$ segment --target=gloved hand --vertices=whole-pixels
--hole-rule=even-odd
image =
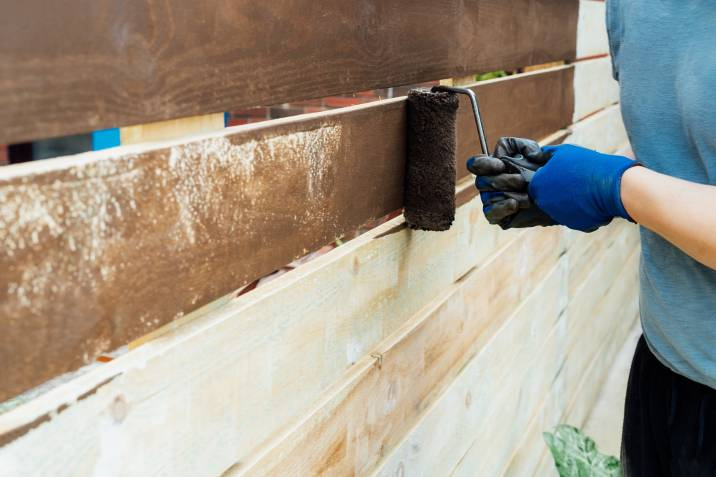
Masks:
[[[485,216],[491,224],[498,224],[502,229],[557,225],[550,217],[537,207],[528,195],[528,187],[534,174],[549,158],[551,154],[543,152],[538,143],[527,139],[513,138],[507,137],[499,140],[492,156],[481,155],[468,159],[467,168],[476,176],[476,186],[480,191]]]
[[[621,178],[625,171],[638,163],[622,156],[604,154],[588,149],[572,145],[560,145],[543,147],[542,152],[551,156],[544,166],[537,170],[528,187],[529,195],[543,211],[558,223],[580,231],[591,232],[608,223],[616,216],[631,220],[622,203],[621,196]]]

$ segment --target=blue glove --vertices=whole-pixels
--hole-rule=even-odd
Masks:
[[[538,207],[558,223],[580,231],[591,232],[608,223],[616,216],[631,220],[622,203],[621,196],[621,179],[624,172],[639,163],[622,156],[604,154],[588,149],[572,145],[544,146],[543,152],[551,154],[551,158],[534,175],[529,185],[529,194]]]

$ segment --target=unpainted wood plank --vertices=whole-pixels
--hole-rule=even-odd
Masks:
[[[516,447],[516,451],[509,465],[502,474],[508,476],[557,476],[553,459],[548,450],[542,436],[543,432],[553,429],[557,424],[565,422],[574,422],[566,417],[567,408],[569,403],[565,403],[564,392],[560,389],[556,389],[547,397],[539,414],[535,416],[521,443]],[[606,363],[607,367],[614,356],[613,348],[625,339],[621,330],[621,325],[635,325],[638,321],[638,312],[634,312],[636,306],[633,302],[628,308],[623,309],[625,318],[627,311],[633,313],[631,317],[620,322],[613,335],[602,344],[602,348],[593,359],[592,363],[585,369],[584,376],[579,388],[569,397],[572,401],[590,403],[596,398],[593,392],[595,387],[600,387],[603,375],[607,372],[602,366]]]
[[[389,214],[402,206],[405,153],[405,100],[400,99],[230,129],[186,140],[124,147],[0,169],[0,360],[6,367],[0,378],[0,400],[7,399],[58,375],[92,361],[98,355],[124,345],[332,241],[371,220]],[[486,118],[487,133],[494,139],[502,135],[543,137],[570,123],[573,109],[573,67],[561,68],[483,82],[475,86]],[[465,102],[459,116],[459,176],[468,176],[463,160],[478,150],[474,121]]]
[[[573,403],[584,403],[589,409],[597,397],[609,367],[613,361],[620,346],[628,336],[630,332],[629,326],[633,327],[638,321],[638,304],[635,300],[620,309],[623,319],[614,323],[613,334],[602,343],[602,347],[585,370],[580,386],[571,395],[567,395],[560,389],[555,389],[545,401],[544,406],[531,424],[509,465],[501,475],[518,476],[527,475],[544,476],[557,475],[553,460],[542,437],[543,432],[553,429],[557,424],[567,422],[577,426],[582,425],[570,416],[568,410]],[[636,293],[638,286],[635,282],[630,285]]]
[[[120,129],[120,139],[122,145],[136,144],[144,142],[163,141],[179,138],[194,134],[198,134],[220,130],[225,127],[225,122],[224,113],[214,113],[216,114],[203,115],[139,125],[125,127]]]
[[[285,475],[362,474],[370,472],[388,450],[397,445],[423,412],[439,395],[477,351],[481,349],[503,322],[538,284],[540,279],[557,263],[560,252],[558,229],[547,228],[522,235],[502,252],[493,256],[489,265],[462,278],[409,321],[397,332],[376,348],[375,360],[359,362],[347,378],[337,383],[305,418],[293,425],[271,445],[255,456],[255,461],[229,475]]]
[[[527,72],[536,71],[553,67],[563,64],[564,64],[564,61],[553,61],[555,62],[551,62],[526,66],[522,69],[522,71]]]
[[[255,105],[270,105],[291,101],[427,81],[485,71],[514,68],[556,60],[571,60],[575,56],[578,0],[468,0],[413,1],[401,0],[314,1],[310,0],[260,2],[241,0],[174,1],[140,0],[128,4],[105,0],[78,0],[68,4],[49,4],[43,0],[0,1],[5,20],[0,31],[0,105],[0,144],[217,112]]]
[[[484,442],[494,441],[483,450],[490,452],[494,467],[499,468],[500,457],[508,456],[515,438],[512,434],[521,432],[520,422],[527,423],[535,406],[549,390],[564,358],[567,315],[562,313],[567,305],[567,291],[571,249],[560,259],[560,267],[541,279],[544,284],[520,306],[520,311],[507,321],[503,327],[444,392],[436,403],[426,411],[420,421],[386,459],[377,471],[376,475],[429,475],[444,474],[456,465],[476,438]],[[585,282],[584,293],[591,293],[589,285],[603,276],[596,276]],[[615,261],[600,263],[596,269],[614,268]],[[472,475],[497,475],[485,469],[481,473],[472,468]],[[473,405],[459,405],[469,395]],[[617,234],[623,234],[624,230],[614,229]]]
[[[613,78],[611,72],[611,60],[608,56],[591,60],[582,61],[575,64],[574,88],[575,92],[575,102],[574,123],[589,115],[614,104],[619,101],[619,85]]]
[[[565,143],[576,144],[585,147],[605,152],[609,152],[628,144],[628,139],[621,115],[620,106],[617,104],[609,107],[573,125],[570,129],[571,135],[565,141]]]
[[[606,27],[606,15],[605,2],[598,0],[580,0],[579,6],[576,55],[578,59],[591,57],[609,54],[609,49],[607,32]]]
[[[603,384],[600,388],[594,404],[589,410],[587,418],[583,422],[582,429],[586,435],[592,437],[597,444],[601,452],[616,456],[620,456],[621,434],[623,423],[625,398],[630,370],[637,344],[642,334],[642,329],[638,320],[629,331],[626,339],[617,353],[613,361],[609,366]]]
[[[589,310],[589,314],[576,318],[584,322],[588,317],[600,322],[602,331],[599,337],[592,339],[586,333],[579,336],[569,336],[562,333],[554,345],[558,350],[559,357],[554,368],[543,379],[547,380],[541,391],[531,393],[523,387],[523,383],[518,383],[518,387],[505,395],[505,399],[490,420],[485,421],[470,449],[450,475],[456,476],[467,475],[533,475],[528,473],[524,474],[513,474],[503,471],[510,461],[517,446],[523,439],[534,414],[546,396],[558,408],[569,409],[577,392],[582,386],[585,375],[590,375],[590,364],[597,355],[604,352],[604,345],[613,340],[615,326],[618,322],[614,317],[621,311],[626,310],[630,319],[625,321],[631,323],[637,306],[636,293],[636,280],[621,282],[615,282],[607,294],[603,296],[598,305]],[[564,362],[573,363],[582,370],[575,380],[570,380],[562,371]],[[625,272],[627,276],[635,267],[636,253],[632,253],[631,268]],[[564,322],[568,323],[575,318],[568,310]],[[591,295],[586,299],[591,300],[592,289],[585,288],[583,296]],[[544,370],[536,371],[526,378],[527,383],[536,374],[544,373]],[[576,341],[582,342],[582,347],[568,346]],[[592,284],[596,284],[596,277],[592,277]],[[532,412],[524,412],[527,408]],[[551,429],[547,427],[541,430]]]
[[[638,317],[638,267],[640,252],[637,246],[637,251],[624,261],[623,272],[615,281],[614,285],[616,289],[612,293],[619,294],[620,298],[615,298],[612,306],[604,309],[597,309],[596,313],[590,315],[584,320],[583,333],[574,332],[575,337],[579,334],[585,347],[594,341],[609,343],[608,351],[602,357],[598,351],[592,354],[597,359],[593,365],[600,370],[594,372],[599,376],[586,383],[589,398],[575,399],[569,404],[565,421],[574,425],[582,426],[590,411],[599,393],[601,384],[606,376],[615,355]],[[575,383],[583,379],[585,374],[583,365],[581,372],[572,371],[566,366],[564,375],[568,383]],[[606,326],[588,321],[592,317],[598,317],[611,325]],[[575,346],[575,354],[583,355],[579,346]],[[616,332],[617,338],[613,337]]]
[[[542,352],[542,347],[552,335],[566,304],[560,293],[565,284],[567,261],[563,256],[558,265],[542,279],[540,284],[491,337],[433,405],[426,409],[424,414],[399,444],[391,449],[372,475],[383,476],[405,475],[416,476],[446,475],[464,453],[471,442],[464,438],[478,432],[492,433],[492,429],[484,425],[484,420],[495,407],[503,404],[501,400],[505,381],[516,382],[525,378],[525,370],[533,367],[537,372],[548,367],[548,361],[557,359],[552,352]],[[557,349],[549,346],[548,351]]]
[[[579,386],[566,388],[563,379],[543,404],[543,408],[535,417],[523,441],[517,448],[512,462],[506,475],[533,475],[524,468],[533,468],[540,463],[540,455],[549,462],[548,467],[553,467],[546,447],[536,444],[536,441],[544,442],[540,438],[542,432],[553,428],[557,424],[566,422],[578,426],[582,425],[582,419],[574,419],[568,412],[579,402],[583,409],[589,410],[599,391],[602,378],[608,371],[608,366],[623,340],[638,319],[638,262],[639,254],[638,250],[630,257],[617,278],[613,287],[620,287],[620,290],[610,290],[610,293],[620,292],[622,298],[614,300],[613,306],[598,317],[606,322],[600,325],[601,333],[608,337],[601,340],[601,349],[594,354],[590,366],[584,366]],[[590,340],[586,332],[580,336],[587,347],[597,340]],[[584,361],[585,355],[577,353],[576,358]]]

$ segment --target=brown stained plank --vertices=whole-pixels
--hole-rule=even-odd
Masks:
[[[42,162],[0,168],[0,361],[5,366],[0,376],[0,399],[5,399],[88,362],[100,354],[123,345],[196,308],[218,298],[365,223],[401,207],[405,150],[404,99],[395,100],[232,129],[191,140],[147,147],[134,146]],[[536,138],[569,125],[572,115],[572,67],[561,68],[487,82],[477,86],[491,139],[510,134]],[[463,157],[475,127],[462,114],[459,133]]]
[[[487,71],[575,58],[578,5],[577,0],[447,0],[431,1],[395,0],[278,0],[263,2],[248,0],[167,1],[137,0],[126,2],[107,0],[81,0],[63,2],[0,0],[3,17],[0,39],[0,144],[222,111],[426,81]]]

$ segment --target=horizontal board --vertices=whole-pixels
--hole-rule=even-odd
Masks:
[[[606,376],[597,396],[595,403],[589,411],[588,416],[585,420],[582,427],[585,433],[593,438],[602,452],[616,456],[620,454],[621,440],[621,432],[623,425],[623,411],[629,374],[637,343],[642,334],[642,330],[638,319],[629,331],[628,335],[608,369]]]
[[[500,253],[493,254],[488,265],[463,277],[375,349],[378,358],[362,360],[351,369],[349,376],[337,383],[321,400],[313,411],[289,429],[249,463],[229,475],[322,475],[366,474],[375,467],[386,452],[398,444],[445,387],[455,378],[469,361],[490,339],[503,322],[532,291],[556,264],[562,251],[559,245],[559,228],[546,228],[522,234]]]
[[[601,0],[580,0],[578,17],[577,40],[576,55],[578,59],[609,54],[609,49],[607,32],[606,27],[606,13],[605,2]]]
[[[480,429],[475,432],[476,438],[451,475],[544,475],[540,474],[513,474],[504,470],[512,460],[516,448],[530,429],[530,423],[544,400],[551,399],[553,405],[567,410],[566,416],[570,416],[569,410],[575,406],[575,398],[579,393],[583,399],[578,404],[589,409],[596,396],[589,397],[577,391],[583,389],[585,376],[596,377],[589,371],[600,354],[608,356],[604,348],[609,341],[614,341],[615,330],[624,322],[632,324],[637,302],[636,297],[636,282],[632,277],[636,268],[635,249],[631,249],[631,260],[611,263],[600,267],[599,273],[591,275],[581,295],[576,298],[573,304],[581,301],[582,297],[588,301],[596,300],[596,305],[591,306],[586,313],[576,315],[568,308],[563,323],[577,322],[585,324],[591,321],[598,323],[599,334],[591,335],[586,331],[578,335],[562,334],[558,332],[559,338],[551,345],[559,356],[548,373],[544,369],[528,374],[525,382],[507,392],[491,419],[483,421]],[[598,299],[592,287],[603,278],[604,271],[610,271],[616,279],[609,290]],[[580,373],[572,379],[564,373],[565,363],[580,369]],[[530,381],[534,380],[535,375],[541,376],[542,388],[529,387]],[[608,362],[600,362],[598,379],[604,375]],[[539,436],[535,435],[528,444],[540,442]],[[623,268],[628,264],[624,274],[618,274],[619,267]],[[620,275],[632,279],[619,281]],[[546,426],[541,431],[549,430],[553,426]],[[597,379],[595,389],[602,381]]]
[[[0,378],[0,400],[6,399],[65,372],[70,371],[236,289],[353,230],[402,206],[405,153],[405,100],[401,98],[367,105],[231,129],[181,142],[126,147],[0,169],[0,360],[6,367]],[[476,86],[490,138],[511,135],[540,138],[564,127],[571,121],[573,102],[573,67],[562,67],[481,83]],[[458,135],[460,176],[468,175],[462,160],[479,149],[467,102],[462,103]]]
[[[583,425],[570,417],[567,409],[570,403],[565,403],[569,398],[573,402],[584,403],[590,407],[598,397],[604,378],[615,358],[618,347],[632,330],[623,331],[622,327],[634,326],[638,321],[637,304],[635,300],[622,309],[624,319],[615,324],[615,333],[601,344],[601,348],[588,366],[584,371],[584,376],[580,385],[566,400],[563,390],[556,388],[545,400],[544,405],[525,433],[521,444],[517,446],[516,451],[509,465],[501,475],[520,476],[524,475],[547,476],[557,475],[553,459],[542,437],[542,433],[553,429],[557,424],[566,423],[577,426]],[[620,433],[621,429],[617,428],[614,432]],[[626,314],[632,312],[632,317]],[[601,442],[596,442],[599,447]]]
[[[519,305],[519,309],[502,327],[441,396],[432,408],[428,409],[417,425],[381,465],[377,475],[434,475],[441,474],[454,467],[479,435],[484,442],[493,440],[493,444],[482,449],[489,456],[480,463],[489,467],[487,460],[493,459],[492,467],[499,469],[499,464],[512,450],[511,437],[503,435],[501,413],[507,413],[512,416],[510,432],[520,432],[518,415],[527,423],[542,395],[547,393],[563,361],[568,337],[565,333],[568,316],[563,314],[568,302],[567,294],[573,249],[568,249],[566,254],[560,258],[560,265],[548,275],[540,279],[543,284],[529,298]],[[590,294],[595,281],[604,278],[602,273],[590,277],[583,285],[583,292],[575,298],[582,301],[585,294]],[[611,241],[624,232],[623,228],[610,227],[610,234],[601,239]],[[602,261],[594,270],[614,270],[614,260],[608,262]],[[480,473],[474,467],[472,475],[498,475],[485,469]],[[469,394],[472,405],[460,405]]]
[[[10,461],[46,463],[48,469],[23,468],[29,474],[75,475],[86,466],[99,465],[95,457],[102,453],[103,429],[96,427],[115,398],[122,395],[134,409],[120,429],[132,458],[119,469],[129,474],[167,469],[174,475],[193,475],[211,470],[205,462],[214,462],[217,474],[246,456],[298,415],[302,414],[352,365],[397,329],[431,299],[470,270],[486,261],[490,254],[515,240],[516,232],[505,233],[485,222],[477,199],[458,209],[456,225],[450,231],[439,234],[407,230],[401,216],[255,291],[186,317],[160,337],[0,416],[0,439],[6,443],[19,435],[23,436],[0,450],[0,464]],[[197,419],[172,419],[164,410],[184,406],[209,413],[204,423]],[[72,450],[61,451],[67,444],[62,435],[70,427],[84,437],[71,444]],[[157,417],[156,438],[148,438],[146,416]],[[176,438],[169,452],[163,437],[168,428]],[[207,457],[203,460],[181,458],[192,453]],[[216,392],[229,398],[214,402],[212,397]],[[217,435],[230,445],[213,445]],[[46,423],[48,415],[70,406]],[[37,452],[44,454],[30,460],[26,457]]]
[[[216,131],[224,129],[225,125],[225,117],[224,113],[212,114],[158,122],[147,124],[126,127],[120,129],[120,144],[125,145],[168,140],[184,137],[189,135]]]
[[[431,407],[427,409],[416,425],[394,449],[387,449],[388,454],[373,475],[384,476],[407,475],[416,476],[446,475],[459,460],[470,444],[469,438],[477,431],[490,435],[494,430],[484,422],[494,407],[503,405],[501,389],[505,388],[505,381],[514,384],[525,381],[525,367],[539,373],[546,368],[549,360],[556,361],[552,347],[545,352],[541,349],[559,321],[566,304],[560,294],[565,282],[566,260],[562,259],[552,271],[540,280],[540,284],[492,336]]]
[[[620,106],[617,104],[609,107],[575,124],[569,128],[571,134],[565,139],[565,143],[575,144],[592,149],[604,152],[610,152],[627,145],[629,140],[621,116]]]
[[[0,144],[230,110],[255,105],[270,105],[290,101],[435,80],[450,77],[574,58],[578,10],[578,0],[511,0],[429,1],[392,0],[322,1],[304,0],[255,3],[249,0],[172,1],[138,0],[129,5],[108,0],[77,0],[69,4],[48,4],[42,0],[1,0],[0,9],[7,20],[0,29],[0,105]],[[515,12],[520,12],[520,21],[515,21]]]
[[[574,80],[575,100],[574,123],[591,114],[619,102],[619,84],[613,79],[611,71],[611,61],[610,57],[582,61],[575,64],[575,75]]]

